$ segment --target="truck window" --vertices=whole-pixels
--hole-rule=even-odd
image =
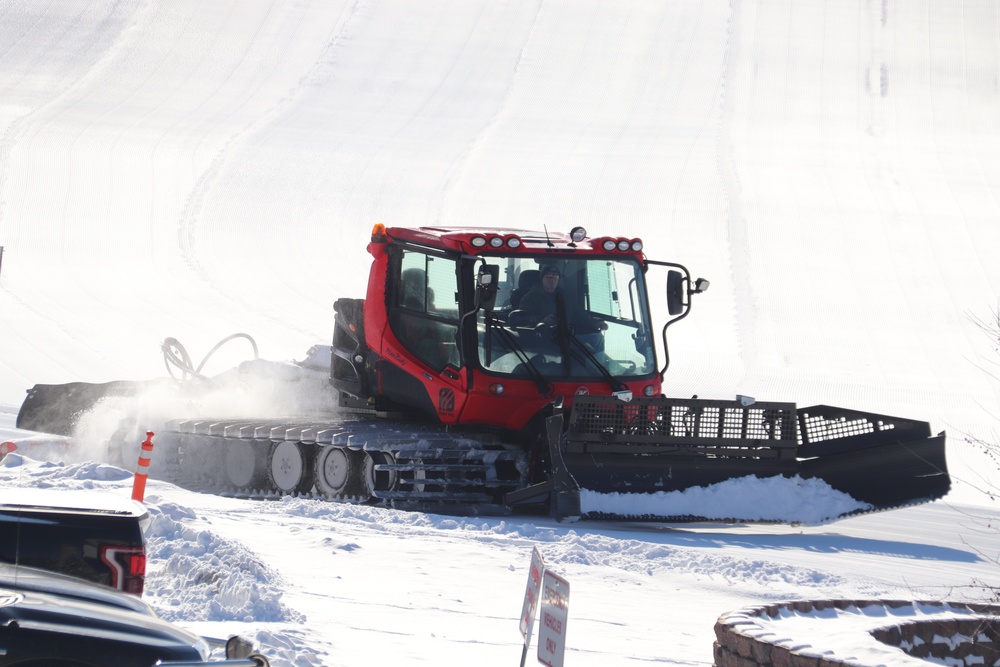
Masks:
[[[641,292],[641,268],[638,262],[604,258],[560,258],[530,257],[487,260],[500,266],[497,304],[489,319],[480,311],[478,318],[478,351],[480,364],[487,372],[527,377],[533,371],[544,376],[589,380],[603,377],[597,363],[608,373],[617,376],[641,376],[655,372],[655,359],[645,314],[645,294]],[[561,348],[550,332],[525,322],[521,299],[538,287],[541,267],[555,263],[561,274],[557,289],[563,296],[573,335],[594,354],[595,361],[571,347],[568,367]]]
[[[435,370],[440,371],[447,365],[459,367],[461,362],[457,344],[458,324],[457,277],[456,261],[405,249],[401,257],[398,284],[390,318],[391,326],[398,339],[419,359]]]
[[[619,298],[621,293],[616,270],[616,264],[612,262],[599,262],[593,261],[587,263],[588,309],[596,313],[620,319],[624,317],[628,319],[634,319],[630,307],[625,307],[626,313],[623,314],[623,308]]]

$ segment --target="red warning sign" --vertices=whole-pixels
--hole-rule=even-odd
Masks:
[[[523,605],[520,620],[520,631],[524,639],[525,648],[530,646],[531,634],[534,622],[544,569],[544,564],[541,556],[536,545],[533,549]]]

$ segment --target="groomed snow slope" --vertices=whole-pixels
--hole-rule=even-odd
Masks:
[[[581,223],[594,232],[644,237],[650,257],[681,261],[713,283],[692,317],[675,330],[671,392],[831,403],[922,418],[956,433],[991,426],[999,413],[997,389],[978,366],[993,353],[972,319],[989,318],[1000,293],[1000,270],[992,255],[1000,245],[1000,9],[992,2],[725,3],[462,2],[339,2],[7,3],[0,10],[0,243],[3,247],[0,402],[16,406],[33,383],[146,377],[162,373],[158,345],[174,335],[198,355],[234,330],[252,333],[268,358],[295,359],[331,336],[333,299],[363,294],[367,264],[363,250],[372,225],[477,224],[562,229]]]
[[[642,237],[651,258],[680,261],[713,284],[673,333],[669,393],[823,403],[923,419],[949,432],[949,459],[957,484],[950,501],[982,501],[974,487],[988,486],[997,466],[961,436],[996,438],[1000,403],[995,348],[974,322],[992,319],[1000,291],[1000,7],[994,2],[807,2],[387,1],[70,2],[0,2],[0,402],[10,422],[28,387],[36,383],[154,377],[164,373],[158,345],[171,335],[197,356],[234,331],[250,332],[267,359],[294,359],[331,337],[335,298],[363,295],[368,263],[364,251],[372,225],[497,225],[556,230],[582,224],[594,233]],[[689,533],[670,534],[671,561],[662,567],[659,537],[608,530],[474,524],[478,544],[490,544],[493,532],[516,532],[515,550],[501,559],[511,573],[527,563],[529,545],[556,530],[557,561],[591,597],[584,614],[614,620],[573,631],[600,643],[578,650],[573,664],[606,664],[612,655],[699,665],[710,663],[711,621],[723,611],[777,595],[848,595],[954,590],[968,577],[988,577],[993,542],[966,546],[976,525],[935,507],[892,514],[887,524],[845,522],[792,537],[736,527],[736,538],[693,530],[699,551],[686,560]],[[363,646],[391,619],[379,651],[405,651],[406,662],[452,659],[508,665],[518,637],[472,641],[466,632],[422,642],[454,618],[474,616],[473,632],[510,612],[511,601],[478,607],[491,590],[474,590],[475,603],[365,607],[364,586],[384,586],[397,570],[393,541],[378,540],[384,524],[429,521],[434,533],[402,572],[412,580],[434,573],[414,599],[454,593],[470,576],[496,576],[479,548],[464,552],[435,531],[464,536],[436,519],[364,513],[361,535],[308,543],[349,563],[357,589],[347,603],[332,583],[316,599],[296,562],[274,545],[281,528],[346,531],[353,510],[293,503],[268,509],[277,516],[251,536],[230,517],[260,514],[166,488],[156,490],[171,538],[179,545],[210,523],[230,541],[242,536],[292,583],[260,575],[256,587],[285,589],[295,608],[281,622],[307,617],[299,636],[282,627],[289,654],[325,646],[294,664],[368,664]],[[10,474],[24,484],[90,485],[109,472],[100,469]],[[593,557],[593,539],[610,552],[635,548],[658,564],[646,570]],[[197,605],[177,597],[175,583],[163,583],[161,606],[194,624]],[[443,553],[456,554],[464,580],[442,579]],[[416,610],[432,625],[409,637],[397,631]],[[214,359],[209,371],[223,371],[246,354],[237,346]],[[649,637],[668,625],[678,632],[667,649]],[[663,572],[686,561],[702,575],[674,577]],[[633,609],[655,609],[655,619],[620,621]],[[789,573],[771,562],[780,555],[806,568]],[[678,600],[690,600],[697,614],[673,616]],[[754,556],[734,569],[731,554],[746,547]],[[325,523],[301,527],[298,517],[314,513]],[[894,575],[901,560],[921,567]],[[177,557],[164,537],[162,559]],[[879,539],[893,530],[888,554]],[[719,563],[701,556],[726,551]]]

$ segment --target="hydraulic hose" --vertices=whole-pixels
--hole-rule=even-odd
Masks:
[[[213,346],[196,367],[192,364],[192,360],[185,347],[176,339],[171,337],[164,340],[161,346],[168,374],[173,378],[185,381],[191,378],[197,378],[203,380],[209,379],[201,371],[214,353],[218,351],[222,346],[235,339],[242,338],[249,342],[253,351],[253,359],[259,359],[256,341],[247,333],[237,333],[226,337]],[[179,379],[175,374],[175,369],[180,370],[181,374]]]

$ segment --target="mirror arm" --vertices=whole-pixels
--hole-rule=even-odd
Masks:
[[[683,265],[675,263],[651,260],[647,260],[647,264],[670,267],[674,269],[673,273],[680,273],[678,281],[675,285],[680,291],[680,313],[666,321],[662,329],[662,335],[664,354],[664,365],[659,374],[662,383],[670,363],[669,349],[667,335],[667,329],[673,324],[685,318],[690,312],[692,295],[702,293],[707,290],[710,284],[708,280],[701,278],[696,279],[693,284],[689,270]],[[671,297],[670,288],[672,280],[668,282],[668,303]]]

